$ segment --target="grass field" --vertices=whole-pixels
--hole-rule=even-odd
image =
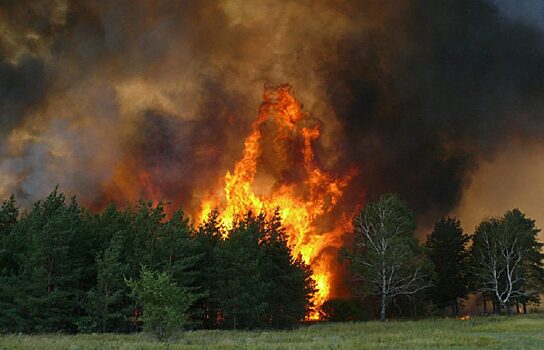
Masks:
[[[525,316],[501,317],[479,317],[464,321],[452,319],[430,319],[418,321],[401,321],[354,323],[326,323],[300,327],[293,331],[196,331],[183,333],[174,341],[167,343],[161,343],[144,334],[127,335],[107,334],[63,335],[10,335],[0,336],[0,349],[187,349],[447,349],[544,349],[544,313]]]

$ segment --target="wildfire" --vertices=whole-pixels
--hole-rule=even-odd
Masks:
[[[202,202],[199,218],[202,223],[214,208],[218,208],[223,225],[228,228],[232,226],[235,216],[249,211],[270,213],[276,208],[280,208],[281,217],[289,238],[289,245],[295,255],[301,254],[304,261],[311,265],[318,290],[313,299],[314,306],[320,307],[330,296],[332,276],[331,266],[333,258],[322,253],[325,247],[340,247],[342,234],[351,230],[351,220],[347,217],[333,218],[327,217],[338,203],[351,179],[355,174],[355,169],[342,176],[336,176],[322,169],[319,164],[314,153],[314,143],[320,136],[320,129],[318,125],[310,125],[309,117],[303,112],[301,104],[296,100],[291,86],[285,84],[277,87],[265,86],[262,102],[257,119],[253,122],[250,132],[244,142],[243,155],[235,164],[232,171],[227,171],[223,180],[222,190]],[[271,132],[272,149],[275,155],[274,161],[282,173],[290,172],[297,175],[274,180],[270,186],[255,185],[264,146]],[[324,233],[317,220],[324,219],[334,220],[334,229]],[[316,311],[307,317],[314,320],[320,318]]]

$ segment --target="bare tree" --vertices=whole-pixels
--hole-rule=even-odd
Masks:
[[[377,202],[368,204],[355,220],[355,240],[354,249],[347,254],[350,260],[352,276],[356,284],[358,292],[363,295],[376,295],[380,297],[380,319],[385,320],[387,305],[396,297],[402,295],[413,295],[430,286],[430,278],[426,262],[419,245],[413,234],[415,228],[413,215],[396,195],[386,194]]]

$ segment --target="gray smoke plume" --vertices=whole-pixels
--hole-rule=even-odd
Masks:
[[[0,9],[0,196],[15,192],[27,204],[43,196],[58,183],[63,190],[77,195],[86,204],[98,208],[108,201],[125,202],[152,195],[140,185],[145,179],[166,199],[192,209],[239,156],[251,124],[256,115],[264,84],[290,83],[310,116],[321,121],[323,132],[317,156],[328,170],[341,172],[355,165],[360,174],[353,180],[343,206],[347,208],[390,191],[398,192],[415,209],[424,225],[456,207],[472,173],[483,159],[489,159],[516,137],[539,143],[544,132],[544,38],[542,21],[540,1],[527,1],[520,8],[502,0],[314,1],[118,1],[114,2],[57,0],[53,1],[2,1]],[[137,171],[143,171],[149,178],[138,178]]]

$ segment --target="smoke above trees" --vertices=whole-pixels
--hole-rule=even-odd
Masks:
[[[513,8],[504,1],[467,0],[431,2],[417,0],[390,2],[376,1],[238,1],[194,2],[121,1],[113,3],[59,0],[55,1],[5,2],[0,7],[0,196],[16,193],[27,205],[49,192],[57,184],[87,205],[100,208],[110,201],[121,203],[155,195],[192,209],[239,156],[257,111],[264,84],[290,83],[310,117],[318,119],[323,131],[316,154],[326,169],[340,173],[354,166],[359,168],[343,203],[348,208],[386,192],[398,192],[415,211],[421,223],[428,223],[457,207],[473,172],[516,139],[537,144],[543,132],[544,40],[541,20],[529,11],[539,4]],[[148,177],[142,179],[135,170],[144,170]]]

